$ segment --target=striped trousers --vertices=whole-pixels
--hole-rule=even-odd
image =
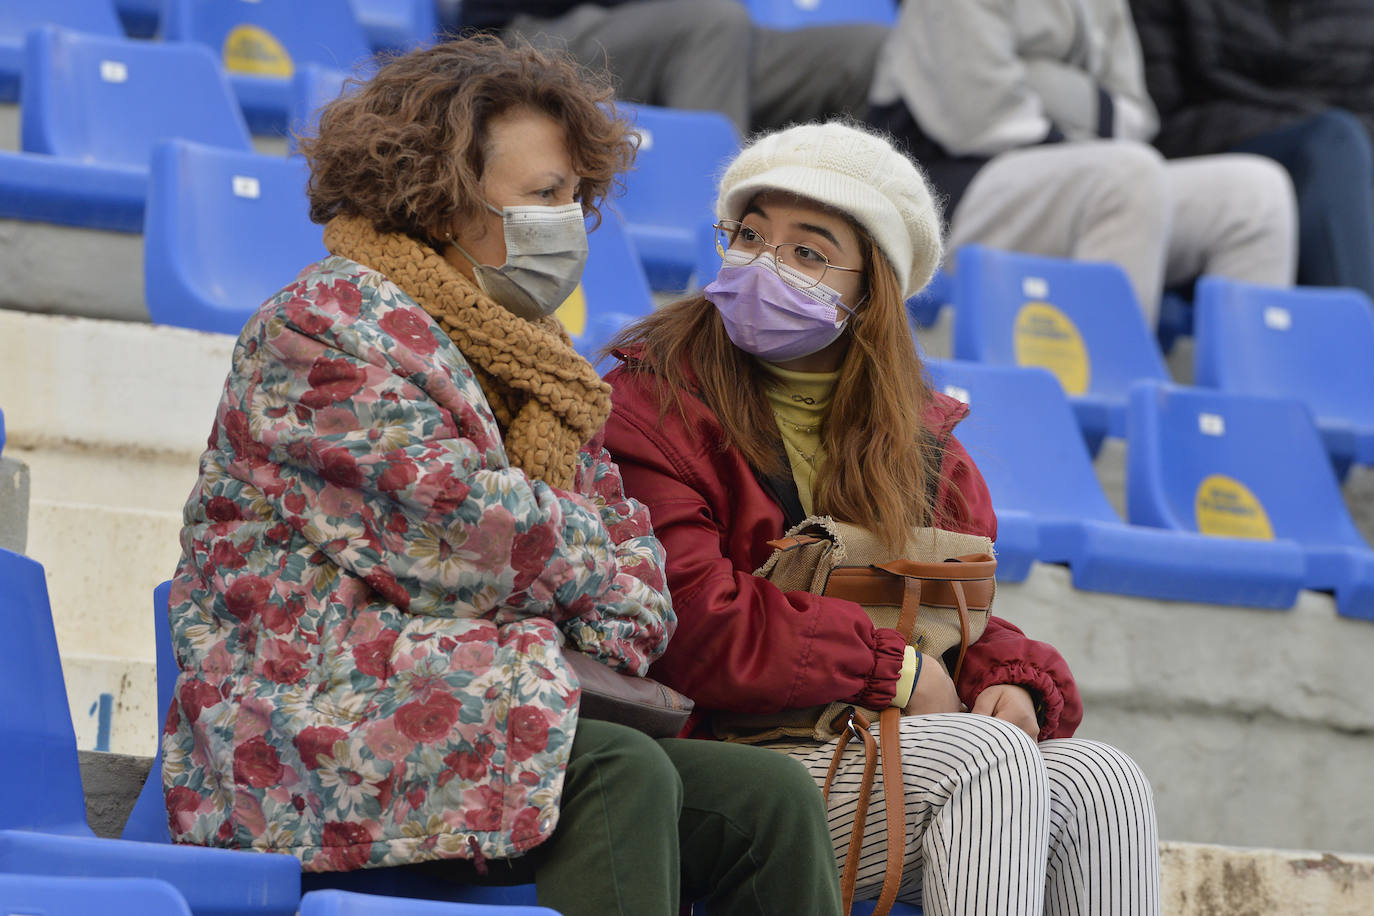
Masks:
[[[1108,916],[1157,916],[1160,912],[1158,845],[1152,793],[1146,777],[1129,757],[1109,745],[1082,739],[1056,739],[1037,744],[1016,726],[981,715],[958,713],[904,717],[901,726],[906,829],[901,901],[921,904],[927,916]],[[861,743],[854,740],[837,772],[829,800],[830,827],[838,862],[844,864],[865,760]],[[887,846],[881,763],[870,801],[856,887],[856,899],[875,899],[882,886]],[[776,745],[801,762],[822,786],[837,742]]]

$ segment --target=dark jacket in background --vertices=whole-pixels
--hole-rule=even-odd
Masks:
[[[1374,134],[1374,0],[1131,0],[1144,57],[1147,85],[1162,122],[1154,144],[1169,157],[1220,153],[1255,137],[1334,107],[1354,113]]]
[[[588,5],[607,7],[617,6],[634,0],[463,0],[459,12],[461,27],[489,30],[502,30],[519,15],[527,15],[542,19],[546,19],[561,16],[579,6]]]

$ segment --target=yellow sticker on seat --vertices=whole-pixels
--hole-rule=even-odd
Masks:
[[[1198,487],[1195,497],[1195,515],[1198,531],[1206,535],[1263,540],[1272,540],[1274,536],[1270,522],[1263,506],[1254,494],[1241,482],[1225,475],[1214,474],[1205,478]]]
[[[1013,342],[1016,365],[1046,368],[1055,375],[1068,395],[1083,395],[1089,388],[1091,371],[1087,351],[1080,333],[1073,321],[1060,310],[1046,302],[1027,302],[1019,311],[1015,320]]]
[[[580,282],[574,290],[555,312],[555,316],[575,339],[586,333],[587,317],[587,305],[583,287]]]
[[[232,73],[288,78],[293,77],[294,69],[292,59],[284,47],[272,34],[256,25],[242,24],[233,28],[226,37],[221,51],[225,70]]]

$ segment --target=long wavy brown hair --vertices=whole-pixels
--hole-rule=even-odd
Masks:
[[[600,217],[599,205],[634,158],[637,143],[629,125],[615,113],[609,74],[583,68],[566,54],[542,52],[521,41],[508,44],[493,35],[460,38],[391,59],[368,80],[349,79],[343,94],[323,108],[315,135],[299,137],[299,145],[310,166],[310,219],[321,224],[340,214],[368,217],[379,232],[403,232],[433,244],[463,221],[475,219],[484,211],[481,189],[491,119],[517,107],[528,107],[549,115],[564,127],[571,161],[580,180],[578,195],[585,211]]]
[[[891,265],[862,229],[850,221],[859,237],[864,261],[867,296],[844,331],[849,344],[842,361],[831,408],[819,431],[827,459],[818,471],[813,492],[813,511],[868,528],[897,550],[903,550],[912,527],[931,524],[935,514],[930,485],[939,469],[939,446],[923,432],[922,421],[932,394],[909,328],[901,290]],[[686,398],[699,397],[719,419],[726,437],[720,448],[738,448],[752,467],[770,476],[790,473],[766,390],[776,382],[752,356],[733,345],[714,306],[701,295],[668,305],[621,331],[607,349],[637,349],[639,357],[626,363],[627,371],[648,373],[656,379],[662,414],[674,411],[687,418]]]

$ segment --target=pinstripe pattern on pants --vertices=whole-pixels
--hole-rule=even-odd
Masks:
[[[1158,916],[1160,907],[1157,837],[1152,794],[1147,780],[1131,759],[1111,746],[1083,739],[1057,739],[1037,744],[1015,726],[981,715],[956,713],[905,717],[901,724],[907,829],[901,900],[921,904],[928,916],[1108,916]],[[847,851],[864,760],[862,747],[852,743],[832,784],[829,811],[832,838],[840,864]],[[882,887],[887,844],[881,775],[871,796],[856,885],[856,899],[874,899]],[[773,746],[801,761],[822,786],[836,744],[811,742]]]

